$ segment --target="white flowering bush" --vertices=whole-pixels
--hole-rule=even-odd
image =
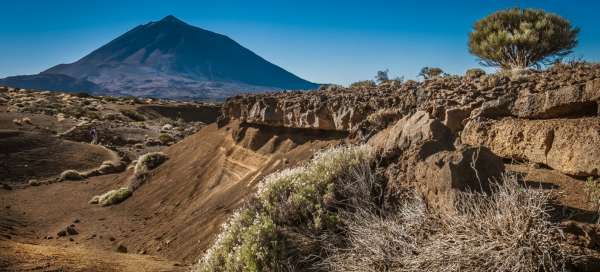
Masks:
[[[338,223],[337,210],[341,203],[337,201],[338,188],[343,188],[342,183],[348,182],[356,172],[352,169],[369,168],[373,155],[370,148],[366,146],[351,146],[331,149],[317,154],[314,159],[303,166],[278,172],[268,176],[262,181],[254,198],[242,209],[236,212],[224,225],[221,233],[213,245],[195,267],[195,271],[279,271],[292,270],[302,265],[303,251],[310,250],[316,245],[319,235],[335,230]]]

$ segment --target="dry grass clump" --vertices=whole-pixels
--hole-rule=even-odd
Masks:
[[[549,221],[548,208],[549,196],[545,193],[520,187],[514,177],[505,177],[502,185],[496,185],[491,196],[464,193],[459,200],[460,213],[438,213],[426,210],[422,200],[417,197],[406,200],[396,212],[389,213],[374,213],[367,210],[345,216],[344,220],[347,224],[347,246],[330,248],[331,254],[323,263],[334,271],[516,271],[564,271],[567,260],[566,254],[561,250],[561,233],[557,226]]]
[[[137,176],[145,174],[154,169],[160,165],[168,159],[167,155],[161,152],[152,152],[143,155],[139,157],[136,163],[134,170],[135,175]]]
[[[123,187],[121,188],[109,191],[101,195],[95,196],[90,200],[90,204],[99,204],[102,206],[107,206],[116,204],[120,203],[132,195],[132,191],[128,188],[127,187]]]
[[[65,171],[64,171],[60,174],[59,179],[60,181],[71,180],[81,180],[85,178],[83,174],[75,170],[67,170]]]
[[[398,200],[385,200],[385,180],[376,174],[372,147],[337,147],[319,154],[304,166],[286,170],[270,175],[262,181],[254,198],[242,209],[236,212],[224,226],[216,241],[194,268],[194,271],[487,271],[535,272],[540,271],[563,271],[570,258],[563,252],[561,231],[549,220],[550,199],[548,193],[521,187],[514,176],[506,176],[501,184],[494,185],[491,194],[463,193],[458,195],[456,212],[432,210],[413,190],[407,189]]]
[[[134,191],[138,188],[145,182],[148,175],[150,171],[156,168],[163,163],[168,159],[167,155],[161,152],[153,152],[142,155],[138,158],[135,164],[134,171],[134,175],[132,178],[129,186],[130,190]]]
[[[339,221],[337,209],[347,206],[350,202],[343,203],[338,201],[343,193],[348,193],[345,189],[353,186],[341,184],[350,181],[355,181],[354,175],[360,175],[360,178],[372,180],[370,163],[373,156],[370,148],[365,146],[358,147],[341,147],[322,152],[304,166],[286,170],[270,175],[263,180],[255,196],[246,207],[238,211],[234,215],[224,226],[222,231],[213,245],[195,267],[193,271],[281,271],[315,269],[322,252],[321,238],[337,232]]]

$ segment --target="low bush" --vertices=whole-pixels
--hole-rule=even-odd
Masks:
[[[153,152],[142,155],[138,158],[135,165],[134,170],[134,174],[137,176],[145,174],[154,169],[160,165],[168,159],[167,155],[161,152]]]
[[[323,251],[320,242],[321,236],[334,235],[338,230],[338,209],[351,206],[353,201],[340,201],[346,199],[362,199],[371,194],[370,190],[361,197],[346,198],[341,196],[365,186],[354,186],[354,183],[374,184],[370,166],[372,155],[370,148],[363,146],[359,147],[341,147],[320,153],[306,165],[272,174],[263,180],[254,198],[242,209],[236,212],[224,226],[222,232],[213,245],[195,267],[195,271],[276,271],[314,269],[315,261]]]
[[[344,218],[348,226],[347,246],[331,249],[330,255],[322,264],[333,271],[509,271],[564,271],[567,258],[561,246],[561,232],[556,224],[551,223],[549,213],[549,194],[521,187],[515,178],[506,176],[501,185],[495,185],[492,195],[462,194],[459,198],[459,212],[443,213],[427,210],[422,198],[413,197],[406,200],[395,213],[374,213],[368,210],[348,215]]]
[[[66,170],[60,174],[59,178],[61,181],[70,180],[80,180],[84,179],[84,176],[79,172],[75,170]]]
[[[365,80],[364,81],[360,81],[352,83],[351,83],[349,87],[352,89],[370,88],[374,88],[377,86],[374,80]]]
[[[132,195],[132,191],[128,188],[127,187],[123,187],[121,188],[109,191],[101,195],[95,196],[90,200],[91,205],[92,204],[99,204],[102,206],[107,206],[117,204],[122,202],[128,198]]]
[[[550,219],[549,211],[551,199],[548,193],[522,187],[514,176],[505,176],[502,182],[494,186],[490,194],[458,193],[456,211],[440,211],[429,208],[422,198],[409,188],[391,202],[384,199],[385,181],[375,174],[373,153],[370,148],[362,147],[341,147],[323,152],[303,166],[278,172],[267,177],[262,181],[255,196],[229,219],[215,242],[195,267],[194,271],[465,271],[563,271],[570,258],[563,250],[561,231]]]
[[[166,133],[161,133],[158,138],[161,143],[161,144],[165,145],[174,140],[172,136]]]
[[[126,109],[122,109],[124,110],[120,110],[121,114],[122,114],[130,119],[134,121],[145,121],[146,119],[145,117],[136,111],[134,110]]]
[[[477,68],[471,68],[473,69],[468,69],[465,73],[465,77],[472,79],[480,78],[482,76],[486,74],[486,73],[483,69]]]

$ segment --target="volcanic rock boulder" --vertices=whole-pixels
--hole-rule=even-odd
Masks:
[[[462,142],[469,145],[483,145],[489,148],[496,154],[502,157],[541,163],[569,175],[583,176],[600,175],[600,117],[588,117],[588,118],[568,119],[530,120],[508,118],[501,120],[471,120],[466,126],[461,135]]]
[[[399,155],[403,156],[408,155],[413,152],[418,160],[422,160],[430,155],[440,151],[454,149],[452,144],[453,138],[452,134],[448,128],[438,120],[431,118],[427,112],[419,111],[414,114],[405,117],[401,119],[392,126],[382,131],[374,136],[369,140],[369,144],[373,146],[377,152],[383,154],[384,157],[398,156]]]
[[[381,167],[386,168],[383,174],[389,182],[385,205],[394,205],[394,203],[402,198],[402,188],[415,182],[415,167],[419,162],[424,160],[429,156],[441,151],[453,150],[453,137],[451,131],[438,120],[432,118],[427,112],[419,111],[414,114],[403,118],[398,121],[393,125],[373,136],[368,142],[380,156],[381,160]]]
[[[485,147],[463,147],[458,150],[452,151],[444,151],[431,155],[425,160],[418,163],[415,170],[416,188],[423,194],[429,205],[437,209],[451,212],[455,210],[456,198],[457,193],[470,191],[489,192],[490,188],[490,183],[500,178],[504,170],[504,165],[501,159]]]

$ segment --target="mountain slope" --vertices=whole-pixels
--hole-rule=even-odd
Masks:
[[[27,89],[39,89],[56,91],[77,92],[82,92],[86,91],[90,92],[101,91],[101,87],[85,79],[77,79],[67,75],[44,73],[45,74],[29,75],[8,77],[0,80],[0,86],[8,86]]]
[[[39,74],[49,77],[64,75],[80,80],[87,80],[99,86],[94,92],[119,95],[149,96],[175,98],[209,98],[218,99],[244,92],[269,91],[287,89],[315,89],[318,85],[302,79],[267,61],[226,36],[189,25],[172,16],[168,16],[161,20],[138,26],[96,50],[74,63],[57,65]]]

